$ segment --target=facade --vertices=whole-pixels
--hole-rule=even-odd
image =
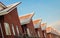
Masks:
[[[41,26],[42,31],[43,35],[43,38],[46,38],[46,26],[47,24],[46,23],[42,23]]]
[[[46,25],[48,24],[44,23],[41,24],[42,20],[40,19],[39,19],[32,21],[32,18],[34,14],[34,12],[33,12],[29,14],[28,14],[18,17],[17,6],[22,2],[19,2],[6,6],[2,3],[0,1],[0,38],[27,38],[25,37],[30,38],[30,37],[33,38],[60,38],[60,32],[58,31],[54,28],[50,27],[46,27]],[[59,28],[60,22],[56,23],[58,24],[53,23],[55,24],[53,25],[58,25]]]
[[[27,37],[25,36],[30,37],[36,37],[35,29],[34,28],[32,18],[34,14],[35,13],[29,13],[31,14],[27,14],[19,17],[21,24],[23,31],[24,37]]]
[[[19,2],[12,4],[8,6],[6,6],[2,3],[0,1],[0,38],[18,38],[18,37],[22,31],[21,25],[18,17],[17,9],[17,5],[18,5],[22,2]]]
[[[46,28],[47,38],[60,38],[60,32],[56,30],[57,29],[50,27],[48,27]]]
[[[41,27],[41,21],[43,20],[40,19],[36,19],[38,20],[34,20],[33,22],[35,30],[36,33],[38,38],[43,38],[43,35]]]

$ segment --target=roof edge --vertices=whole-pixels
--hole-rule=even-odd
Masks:
[[[21,3],[22,2],[19,2],[12,4],[13,6],[10,5],[10,7],[8,7],[5,9],[1,11],[0,10],[0,15],[4,15],[9,13],[10,12],[14,9],[17,8],[15,7]]]
[[[52,27],[50,28],[51,30],[47,32],[47,29],[46,32],[48,33],[52,33],[60,36],[60,32],[58,31],[56,31],[58,30]]]
[[[7,8],[1,1],[0,3],[2,7],[3,5],[3,8]]]

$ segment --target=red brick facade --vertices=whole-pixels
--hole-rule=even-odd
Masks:
[[[45,38],[60,38],[60,34],[57,30],[57,29],[51,27],[47,27],[46,30],[46,35],[47,37]]]
[[[12,24],[13,24],[15,31],[16,35],[15,36],[19,35],[18,34],[16,28],[17,25],[19,29],[19,32],[22,32],[22,29],[20,23],[17,12],[17,8],[16,8],[9,13],[5,15],[1,16],[0,17],[0,21],[3,33],[4,38],[14,38],[14,36],[12,30]],[[11,31],[11,35],[6,35],[5,26],[4,28],[4,23],[8,23]],[[2,35],[1,33],[0,36]]]
[[[32,38],[36,37],[36,33],[33,25],[32,18],[31,20],[28,24],[24,25],[26,26],[26,31],[24,31],[24,35],[26,33],[27,29],[28,28],[31,36],[29,37],[34,37]],[[24,26],[23,24],[22,26]],[[22,29],[24,29],[23,27]]]
[[[34,28],[32,18],[29,24],[27,24],[27,26],[30,30],[31,36],[35,37],[36,35],[35,29]]]
[[[33,23],[32,19],[32,18],[34,14],[35,13],[28,14],[25,16],[19,17],[17,11],[17,7],[16,6],[20,4],[20,2],[13,4],[10,6],[6,6],[2,3],[0,1],[0,38],[26,38],[27,35],[27,38],[31,38],[29,37],[34,38],[60,38],[60,33],[56,31],[57,30],[50,27],[49,26],[46,31],[46,27],[46,23],[41,24],[41,20],[40,19],[35,21]],[[35,25],[34,23],[35,22]],[[37,25],[37,26],[36,27],[36,25]]]
[[[46,33],[47,35],[46,30],[42,30],[43,38],[44,38],[48,37],[46,35]]]
[[[44,38],[43,35],[41,28],[35,28],[36,33],[39,38]],[[39,31],[39,35],[38,33]]]
[[[47,38],[60,38],[60,36],[58,35],[53,34],[51,33],[47,33]]]

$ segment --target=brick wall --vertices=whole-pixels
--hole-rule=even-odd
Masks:
[[[60,36],[58,35],[53,34],[51,33],[47,33],[47,38],[60,38]]]
[[[31,36],[36,37],[37,36],[33,25],[32,18],[30,22],[30,23],[27,24],[27,26],[30,30]]]
[[[0,19],[1,23],[3,32],[5,38],[8,38],[8,36],[11,38],[12,37],[13,38],[14,36],[12,30],[12,23],[14,26],[14,30],[15,28],[16,37],[18,34],[17,33],[16,26],[18,26],[19,30],[19,32],[22,32],[22,27],[21,29],[20,21],[18,17],[17,8],[16,8],[9,13],[5,15],[1,16],[0,15],[1,21]],[[5,29],[4,26],[4,22],[8,23],[10,27],[11,33],[11,35],[6,35]]]

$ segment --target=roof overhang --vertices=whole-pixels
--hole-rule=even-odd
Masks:
[[[20,20],[21,24],[22,25],[30,23],[31,18],[27,18],[29,19]]]
[[[19,2],[12,4],[8,6],[7,7],[7,8],[1,11],[0,12],[0,16],[3,15],[7,14],[17,7],[17,5],[18,5],[22,2]]]
[[[1,2],[0,1],[0,6],[4,7],[2,8],[8,8]]]
[[[42,23],[41,25],[41,29],[44,30],[46,29],[46,25],[48,25],[46,23]]]
[[[41,23],[42,19],[38,19],[33,21],[34,27],[35,28],[40,28]],[[35,22],[36,22],[36,23],[35,24]]]
[[[60,37],[60,32],[58,31],[54,28],[50,27],[51,28],[47,27],[46,30],[47,33],[51,33],[57,35],[59,35]]]
[[[29,14],[22,16],[19,17],[21,25],[27,24],[31,22],[29,21],[31,21],[34,14],[35,13],[31,13],[30,12],[31,16],[22,20],[20,17],[23,17],[29,15]]]

